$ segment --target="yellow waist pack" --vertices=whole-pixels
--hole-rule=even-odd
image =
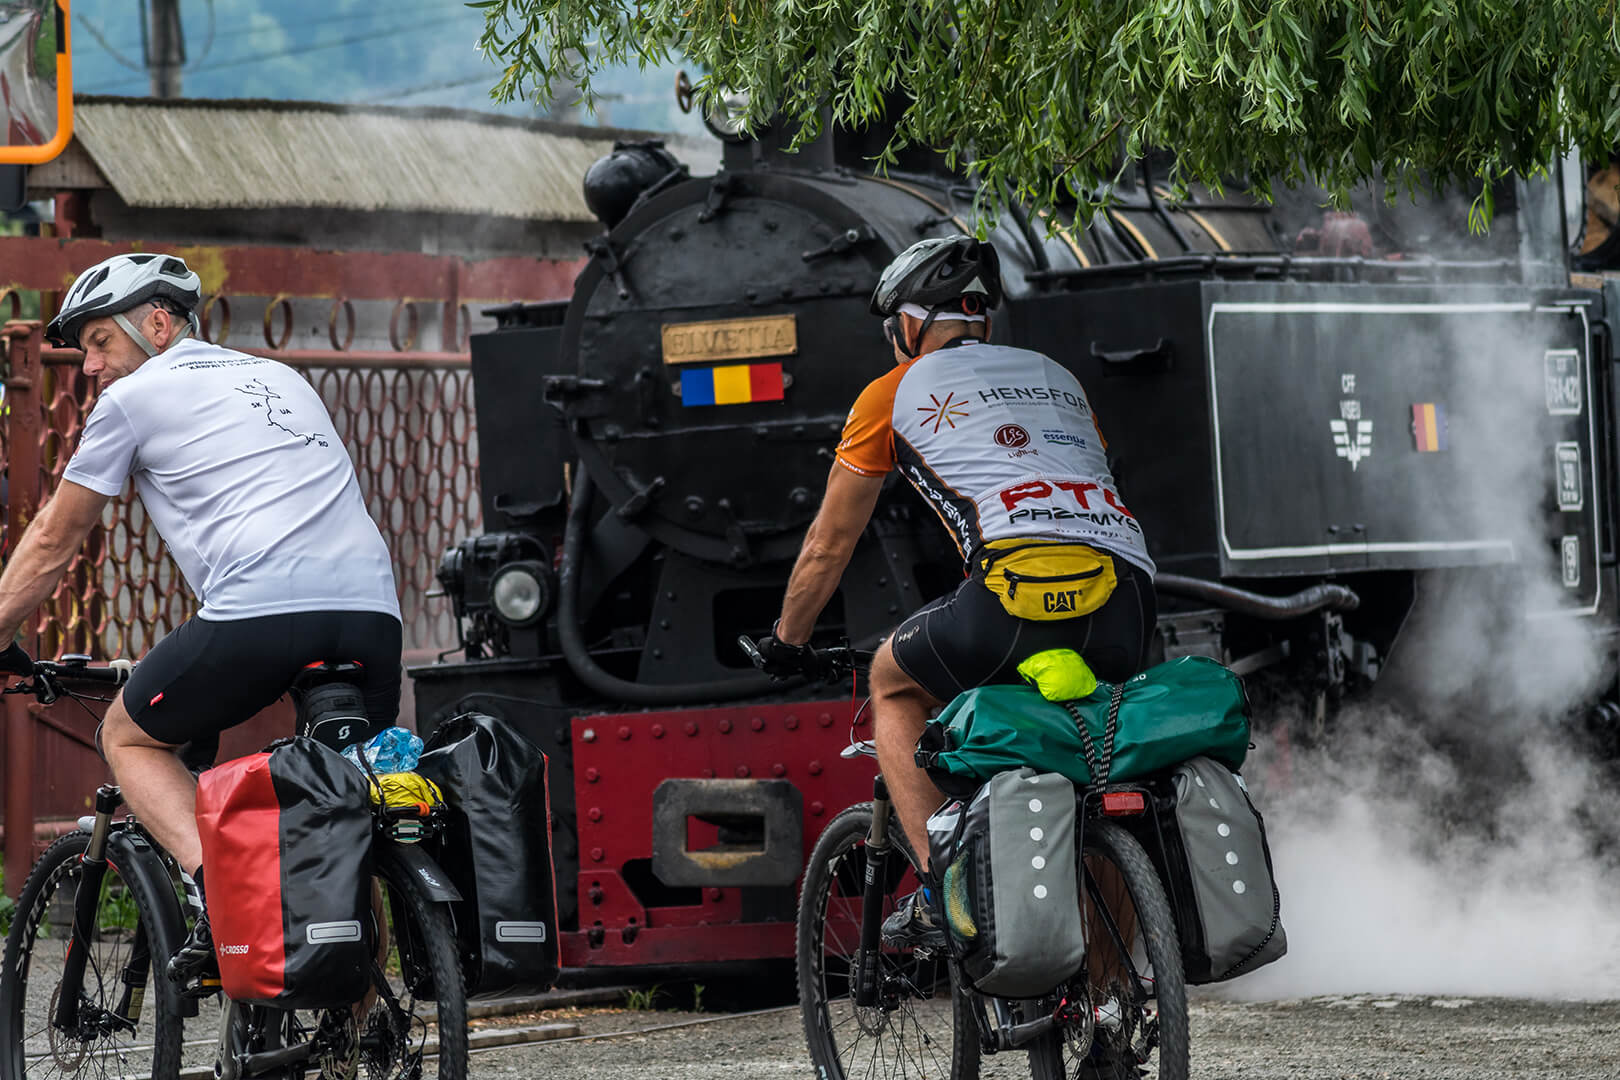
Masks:
[[[1063,620],[1085,615],[1103,606],[1118,584],[1112,557],[1084,544],[1016,539],[992,540],[976,553],[974,561],[977,574],[1010,615],[1023,619],[1041,621]]]

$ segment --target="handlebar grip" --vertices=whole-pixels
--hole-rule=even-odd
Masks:
[[[755,668],[763,671],[766,661],[752,640],[747,635],[739,635],[738,644]]]
[[[117,685],[127,682],[133,669],[133,663],[127,660],[115,660],[105,667],[86,667],[62,665],[46,662],[39,663],[37,667],[50,677],[67,682],[75,682]]]

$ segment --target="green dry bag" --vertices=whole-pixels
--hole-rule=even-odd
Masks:
[[[1095,692],[1065,705],[1046,701],[1034,687],[1011,685],[983,686],[961,694],[925,729],[915,759],[947,794],[969,793],[996,774],[1029,766],[1040,772],[1058,772],[1080,786],[1092,782],[1083,740],[1075,719],[1078,714],[1098,747],[1103,745],[1115,684],[1099,683]],[[1169,769],[1202,754],[1237,772],[1245,759],[1249,743],[1249,707],[1239,676],[1213,659],[1191,656],[1163,663],[1126,681],[1122,686],[1109,782],[1128,781]]]

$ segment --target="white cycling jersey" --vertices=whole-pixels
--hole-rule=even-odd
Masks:
[[[187,338],[102,390],[63,478],[107,496],[117,496],[131,476],[147,513],[201,604],[202,618],[229,620],[306,611],[371,611],[401,616],[388,549],[364,505],[352,463],[318,394],[300,374],[277,362]]]
[[[931,502],[965,557],[987,540],[1034,538],[1074,541],[1102,547],[1154,574],[1143,532],[1119,496],[1107,464],[1104,441],[1083,388],[1070,372],[1041,353],[961,338],[881,376],[863,391],[850,413],[838,451],[837,462],[859,474],[876,477],[896,468]]]

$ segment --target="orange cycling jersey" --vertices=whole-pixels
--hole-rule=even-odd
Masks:
[[[896,468],[931,503],[965,557],[987,541],[1022,537],[1072,541],[1096,545],[1154,572],[1141,528],[1121,500],[1107,466],[1105,445],[1084,389],[1070,372],[1041,353],[963,338],[886,373],[865,387],[848,416],[837,454],[839,464],[862,476],[881,476]]]

